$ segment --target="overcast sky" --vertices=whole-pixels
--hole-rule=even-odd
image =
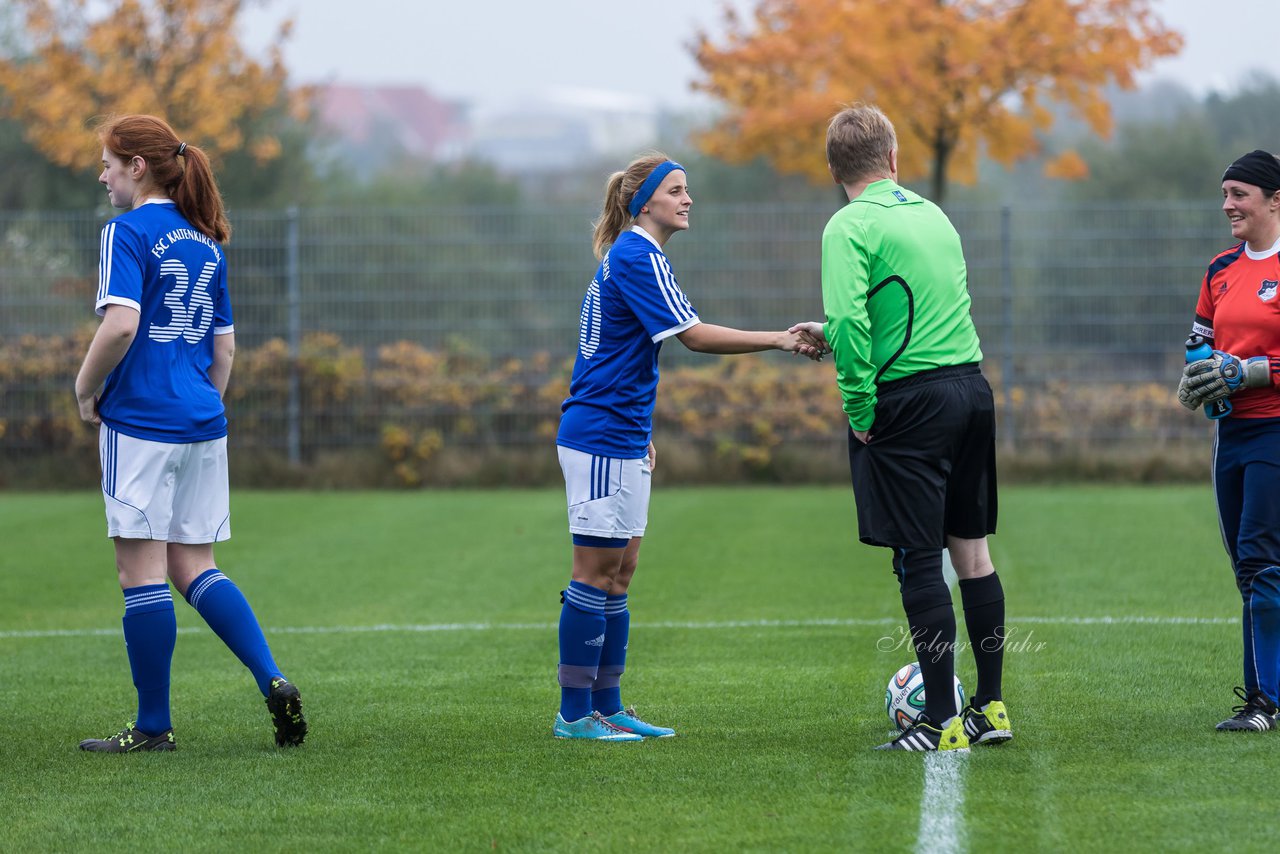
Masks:
[[[595,0],[462,0],[428,0],[418,3],[395,0],[274,0],[247,16],[250,45],[282,17],[292,16],[296,26],[285,52],[295,82],[417,83],[442,96],[498,104],[559,87],[591,87],[629,93],[668,105],[687,105],[699,97],[688,89],[698,70],[687,48],[701,28],[715,36],[723,31],[721,11],[727,0],[652,0],[645,4]],[[1186,42],[1181,56],[1161,61],[1140,79],[1171,78],[1199,93],[1209,90],[1233,90],[1249,71],[1264,69],[1280,79],[1280,52],[1274,48],[1275,33],[1280,32],[1280,3],[1275,0],[1155,0],[1154,6],[1165,22],[1182,33]],[[739,11],[754,7],[752,0],[728,0]]]

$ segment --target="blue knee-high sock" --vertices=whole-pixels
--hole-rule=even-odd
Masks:
[[[592,713],[592,689],[597,673],[605,637],[606,621],[604,611],[606,591],[572,580],[563,592],[559,631],[560,660],[558,670],[558,680],[561,687],[561,717],[566,721],[573,722]]]
[[[604,609],[605,621],[605,639],[601,651],[599,667],[592,691],[591,700],[593,708],[605,716],[613,715],[623,709],[620,694],[620,679],[624,671],[628,642],[630,616],[627,604],[627,594],[606,596]]]
[[[1249,676],[1252,669],[1255,684],[1274,704],[1280,697],[1280,674],[1277,669],[1280,664],[1280,567],[1270,566],[1258,573],[1253,579],[1250,595],[1245,608],[1244,627],[1246,682],[1250,682]]]
[[[260,626],[249,604],[237,586],[214,567],[204,572],[191,583],[186,592],[187,601],[192,605],[215,633],[251,672],[261,693],[265,696],[269,693],[271,679],[282,675],[273,658]]]
[[[124,636],[134,684],[137,690],[138,702],[136,728],[149,735],[158,735],[171,728],[169,699],[171,663],[176,641],[176,620],[171,592],[167,584],[155,584],[124,589],[125,613],[122,620]]]

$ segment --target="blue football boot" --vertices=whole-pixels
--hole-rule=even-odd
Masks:
[[[612,715],[603,718],[604,721],[626,732],[634,733],[647,738],[663,738],[676,736],[674,729],[653,725],[642,720],[637,717],[634,707],[629,707]]]
[[[611,724],[596,711],[574,722],[566,722],[561,715],[557,713],[552,734],[559,739],[583,739],[607,741],[642,741],[644,736],[623,730]]]

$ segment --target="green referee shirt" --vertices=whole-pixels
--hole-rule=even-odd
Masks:
[[[887,179],[874,182],[829,220],[822,237],[822,293],[827,320],[823,330],[833,351],[838,383],[852,429],[867,430],[873,423],[877,383],[899,379],[934,368],[978,362],[982,359],[978,336],[971,318],[966,266],[959,236],[945,214],[936,205]]]

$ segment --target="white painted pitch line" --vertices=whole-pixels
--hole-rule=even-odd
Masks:
[[[1027,617],[1006,619],[1006,623],[1024,623],[1054,625],[1125,625],[1140,624],[1163,625],[1239,625],[1240,619],[1236,617],[1190,617],[1168,616],[1099,616],[1095,617]]]
[[[964,816],[965,774],[967,755],[954,753],[927,753],[924,757],[924,774],[915,851],[919,854],[963,854],[967,849],[967,834]],[[944,578],[950,590],[954,591],[958,581],[948,550],[942,552]],[[1013,623],[1006,619],[1006,625]]]
[[[554,630],[558,624],[553,622],[521,623],[471,623],[397,624],[380,624],[364,626],[332,626],[268,627],[263,630],[269,634],[351,634],[374,633],[416,633]],[[850,628],[903,625],[902,618],[885,617],[868,619],[819,618],[786,620],[774,619],[719,621],[665,621],[632,623],[633,628],[699,630],[793,628]],[[1056,617],[1031,616],[1007,619],[1006,624],[1013,626],[1020,624],[1073,626],[1098,625],[1239,625],[1239,618],[1223,617],[1137,616]],[[119,636],[123,633],[120,628],[87,628],[81,629],[14,630],[0,631],[0,639]],[[184,627],[177,630],[181,634],[197,634],[208,630],[200,627]]]
[[[927,753],[924,757],[924,780],[918,831],[915,851],[919,854],[960,854],[967,850],[966,830],[964,825],[965,773],[968,758],[967,754],[948,753]]]

